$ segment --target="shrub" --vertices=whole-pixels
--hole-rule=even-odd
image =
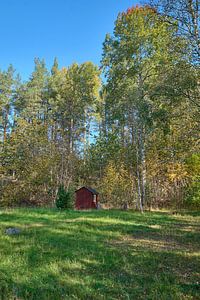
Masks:
[[[71,209],[72,207],[72,195],[71,191],[66,191],[63,185],[61,185],[58,190],[57,196],[56,199],[56,207],[60,209]]]
[[[199,209],[200,207],[200,162],[200,154],[198,153],[199,154],[194,154],[189,157],[186,161],[187,171],[190,176],[190,184],[188,188],[187,187],[185,202],[186,207],[190,207],[192,208]]]
[[[189,207],[193,208],[198,209],[200,208],[200,176],[196,176],[193,180],[193,181],[187,190],[185,202],[186,206]]]
[[[107,204],[111,207],[119,208],[123,207],[126,202],[126,204],[131,204],[131,199],[133,198],[132,189],[130,188],[132,185],[132,179],[130,173],[128,172],[123,164],[116,166],[113,162],[109,162],[105,170],[104,175],[101,181],[100,187],[102,203],[104,203],[103,202]]]

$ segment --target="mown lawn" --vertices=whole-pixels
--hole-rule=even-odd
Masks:
[[[200,236],[199,232],[200,226],[200,213],[186,213],[175,215],[160,212],[140,214],[136,212],[110,211],[104,211],[82,212],[70,211],[61,212],[56,210],[39,209],[0,210],[0,299],[8,300],[13,299],[42,300],[50,299],[54,300],[67,299],[134,299],[164,299],[169,300],[200,299],[200,280],[199,276],[200,270]],[[20,236],[9,236],[5,235],[5,229],[12,226],[16,226],[22,230]]]

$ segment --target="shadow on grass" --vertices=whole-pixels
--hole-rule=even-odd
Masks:
[[[58,299],[157,299],[198,299],[198,286],[196,277],[199,272],[199,263],[197,254],[199,237],[196,231],[196,225],[185,219],[181,221],[175,217],[168,214],[158,213],[140,215],[139,213],[115,211],[85,212],[59,212],[55,210],[31,210],[15,210],[0,214],[1,229],[0,242],[0,299],[31,299],[35,300]],[[4,229],[10,226],[19,226],[22,230],[22,235],[9,237],[4,235]],[[183,232],[183,228],[194,225],[195,232]],[[183,225],[177,227],[177,223]]]

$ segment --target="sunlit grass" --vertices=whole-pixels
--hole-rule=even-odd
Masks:
[[[141,214],[136,212],[110,211],[95,211],[87,212],[50,210],[46,209],[16,209],[0,211],[0,299],[27,299],[42,300],[50,299],[54,300],[65,299],[161,299],[199,299],[199,282],[200,260],[199,245],[200,241],[199,232],[199,224],[200,218],[198,213],[186,213],[174,215],[164,212],[157,212]],[[18,236],[5,236],[5,229],[12,226],[20,228],[22,233]]]

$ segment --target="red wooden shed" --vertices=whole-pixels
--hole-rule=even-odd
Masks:
[[[97,209],[98,207],[98,197],[99,193],[95,190],[89,187],[85,187],[85,186],[77,190],[76,191],[76,200],[75,205],[76,209],[80,210],[83,209]]]

